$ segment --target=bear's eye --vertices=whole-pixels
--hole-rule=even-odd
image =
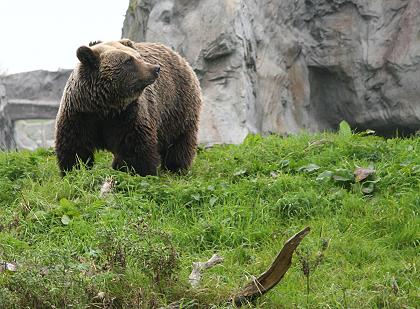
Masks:
[[[133,58],[131,57],[128,58],[124,60],[124,64],[131,64],[133,62]]]

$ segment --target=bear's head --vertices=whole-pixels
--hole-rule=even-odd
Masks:
[[[96,42],[89,44],[89,46],[82,46],[77,49],[77,57],[80,61],[78,72],[78,80],[79,84],[86,88],[89,93],[89,97],[95,105],[99,104],[103,107],[121,109],[139,97],[144,89],[158,78],[160,70],[160,65],[148,63],[141,58],[132,41],[124,39],[119,41],[103,42]]]

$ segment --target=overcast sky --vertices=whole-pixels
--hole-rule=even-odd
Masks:
[[[87,45],[90,41],[99,40],[115,40],[120,38],[125,13],[130,0],[0,0],[0,72],[14,73],[39,69],[54,70],[61,68],[70,69],[77,63],[76,50],[80,45]]]

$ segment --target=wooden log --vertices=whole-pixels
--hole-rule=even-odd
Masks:
[[[237,306],[240,306],[254,301],[259,297],[263,295],[278,284],[290,267],[293,253],[306,235],[310,232],[310,228],[306,226],[306,228],[294,235],[286,242],[274,261],[268,270],[258,277],[246,284],[237,294],[232,297],[230,302]]]

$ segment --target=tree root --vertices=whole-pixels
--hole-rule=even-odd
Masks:
[[[270,267],[270,268],[257,278],[255,278],[247,284],[235,295],[231,298],[229,302],[237,306],[241,306],[254,301],[259,297],[263,295],[278,284],[290,267],[293,253],[306,235],[310,232],[310,228],[307,227],[291,237],[285,244]]]

